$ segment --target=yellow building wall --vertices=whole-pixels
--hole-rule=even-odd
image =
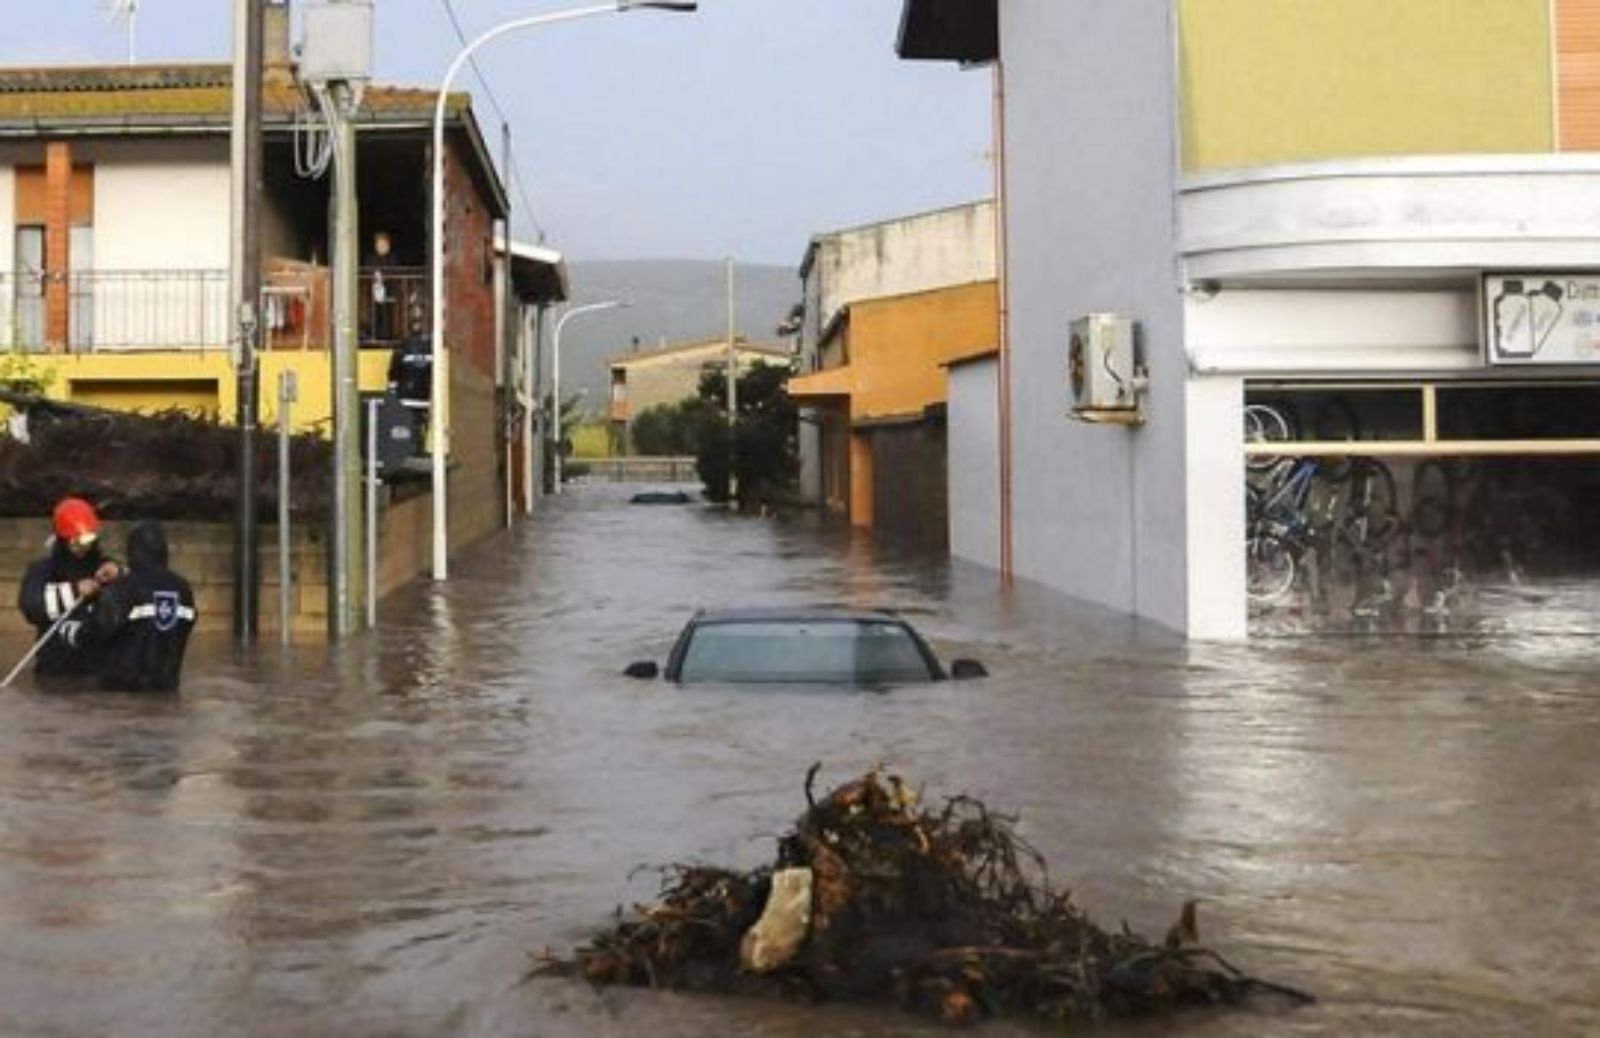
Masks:
[[[848,337],[849,362],[847,366],[851,419],[859,420],[919,413],[927,406],[947,401],[947,376],[943,365],[995,349],[997,340],[998,297],[994,281],[858,303],[852,307]]]
[[[1182,166],[1191,172],[1345,157],[1454,153],[1538,153],[1554,149],[1550,0],[1179,0],[1179,27]]]
[[[28,370],[42,374],[49,398],[128,411],[153,412],[177,407],[198,414],[210,413],[230,422],[236,413],[237,381],[226,355],[219,352],[151,352],[134,354],[37,355],[28,357]],[[317,430],[326,434],[332,413],[331,358],[325,351],[272,351],[261,354],[260,403],[263,426],[276,426],[279,372],[296,371],[298,399],[291,407],[292,424],[296,432]],[[390,353],[386,350],[362,350],[360,357],[359,385],[362,392],[382,392],[386,387]]]

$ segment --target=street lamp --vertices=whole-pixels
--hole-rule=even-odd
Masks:
[[[447,495],[446,460],[448,454],[449,422],[447,410],[449,375],[443,341],[445,310],[443,245],[444,231],[444,176],[443,172],[444,118],[450,90],[459,71],[483,45],[511,32],[602,15],[645,10],[685,13],[697,10],[697,0],[615,0],[606,4],[513,19],[489,29],[464,46],[449,67],[436,98],[433,131],[432,182],[431,303],[431,372],[430,425],[432,429],[431,484],[433,503],[433,580],[444,580],[448,575]]]
[[[553,459],[554,493],[562,493],[562,439],[560,383],[561,361],[561,337],[563,328],[569,319],[582,314],[631,306],[631,302],[624,300],[610,300],[570,308],[563,312],[555,326],[552,342],[552,398],[554,455]]]

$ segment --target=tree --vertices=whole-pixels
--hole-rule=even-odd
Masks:
[[[759,363],[738,377],[738,415],[732,431],[731,451],[727,423],[727,384],[724,372],[714,369],[702,375],[698,396],[713,407],[722,420],[704,430],[697,455],[697,469],[710,500],[723,501],[730,499],[730,474],[736,483],[737,502],[742,508],[779,503],[790,495],[798,475],[797,410],[785,391],[790,372],[786,367]]]
[[[705,429],[724,421],[723,415],[713,404],[697,396],[668,405],[658,405],[641,412],[630,425],[633,450],[638,454],[648,456],[677,456],[698,454]]]

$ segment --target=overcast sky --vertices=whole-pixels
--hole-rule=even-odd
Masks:
[[[480,51],[479,63],[510,122],[529,205],[550,242],[575,260],[649,257],[736,258],[744,262],[797,263],[811,234],[969,201],[990,193],[988,72],[897,60],[893,48],[902,0],[701,0],[701,12],[687,16],[642,12],[543,28],[501,38]],[[107,0],[3,0],[7,22],[0,36],[0,61],[12,64],[117,62],[126,57],[126,35],[107,18]],[[390,83],[436,84],[459,48],[442,0],[377,0],[377,77]],[[139,0],[138,49],[141,61],[229,59],[231,0]],[[593,0],[452,0],[469,37],[508,18],[593,4]],[[498,143],[500,117],[469,75],[479,119],[491,141]],[[519,238],[535,234],[525,210],[516,227]]]

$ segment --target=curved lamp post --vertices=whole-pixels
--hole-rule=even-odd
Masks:
[[[431,470],[433,505],[433,579],[442,580],[448,577],[447,484],[445,465],[448,453],[449,419],[447,412],[449,374],[442,337],[445,314],[443,241],[444,233],[444,196],[443,169],[444,122],[449,92],[459,71],[479,48],[495,39],[516,31],[596,16],[646,10],[686,13],[697,10],[697,0],[615,0],[606,4],[513,19],[484,32],[463,47],[449,67],[436,99],[433,130],[432,183],[432,243],[431,376],[430,425],[432,429]]]
[[[582,314],[631,306],[631,302],[624,300],[611,300],[569,308],[562,313],[555,326],[552,339],[552,398],[554,453],[552,461],[554,478],[554,493],[562,493],[562,470],[563,466],[560,383],[561,361],[561,340],[562,330],[568,320]]]

